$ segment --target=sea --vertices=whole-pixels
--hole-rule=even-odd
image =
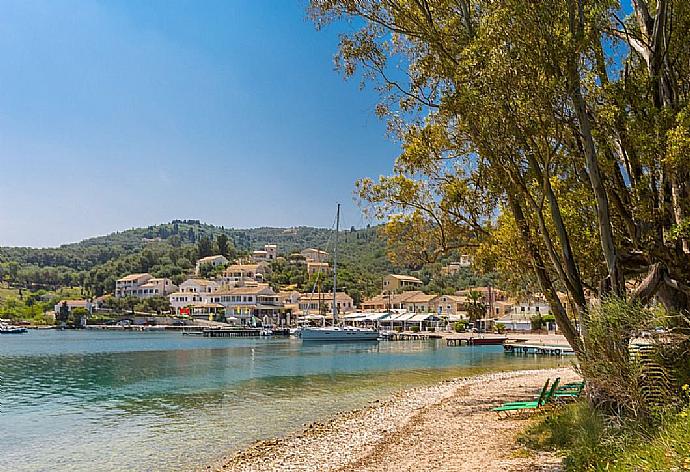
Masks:
[[[322,421],[341,411],[359,408],[404,389],[432,384],[442,380],[487,372],[548,367],[567,364],[567,360],[539,357],[517,357],[504,353],[501,346],[447,347],[442,340],[394,341],[342,343],[307,343],[293,337],[252,338],[205,338],[173,332],[130,332],[82,330],[33,330],[25,335],[0,335],[0,469],[10,471],[174,471],[199,469],[260,439],[284,435],[314,421]]]

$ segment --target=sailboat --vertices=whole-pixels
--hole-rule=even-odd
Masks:
[[[374,341],[378,340],[379,334],[377,330],[372,329],[343,326],[338,326],[338,312],[336,300],[337,288],[337,250],[339,227],[340,203],[337,207],[333,264],[333,299],[332,304],[333,326],[327,327],[304,327],[301,331],[301,337],[303,341],[337,341],[341,342],[364,341]]]

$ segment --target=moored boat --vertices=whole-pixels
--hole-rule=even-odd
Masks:
[[[0,334],[19,334],[28,333],[28,329],[24,327],[21,327],[7,324],[3,323],[4,324],[0,324]]]
[[[300,334],[302,341],[377,341],[379,337],[378,330],[345,326],[338,326],[338,311],[336,298],[337,294],[337,250],[339,226],[340,208],[340,203],[337,207],[335,234],[335,240],[333,260],[333,299],[332,304],[333,326],[313,327],[303,327]]]

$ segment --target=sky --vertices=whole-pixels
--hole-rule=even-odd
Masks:
[[[385,125],[375,116],[376,94],[371,88],[361,91],[357,80],[347,82],[333,67],[339,25],[318,32],[306,16],[306,0],[150,0],[146,1],[4,0],[0,34],[0,246],[53,246],[115,231],[187,218],[228,227],[288,226],[332,226],[337,201],[343,204],[341,226],[362,226],[368,223],[353,200],[354,183],[358,178],[389,173],[400,146],[386,136]]]

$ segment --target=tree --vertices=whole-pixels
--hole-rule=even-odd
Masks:
[[[468,314],[470,322],[474,323],[478,320],[485,316],[486,312],[486,305],[481,302],[482,295],[481,292],[474,290],[470,290],[467,295],[471,302],[468,308]]]
[[[69,316],[70,311],[68,306],[66,302],[63,301],[60,305],[60,307],[59,311],[56,315],[56,323],[63,324],[67,323]]]
[[[225,234],[221,234],[216,237],[216,244],[218,252],[218,254],[220,254],[227,257],[228,253],[228,238]]]
[[[361,29],[342,36],[336,65],[349,77],[361,72],[362,81],[374,82],[383,97],[377,110],[404,144],[392,176],[359,181],[357,191],[373,216],[387,218],[385,232],[395,253],[406,259],[431,261],[456,248],[475,250],[494,243],[498,231],[521,243],[518,248],[574,350],[580,352],[584,348],[576,322],[586,331],[590,313],[587,295],[625,297],[646,302],[655,297],[672,313],[690,309],[690,266],[688,242],[689,140],[690,48],[685,35],[690,28],[690,4],[658,0],[654,8],[645,0],[633,1],[634,15],[624,19],[615,1],[547,0],[541,2],[472,0],[451,2],[423,0],[312,0],[310,12],[318,27],[338,19],[354,19]],[[564,289],[576,310],[570,318],[556,292]],[[628,280],[638,285],[634,293],[625,293]],[[495,220],[496,207],[503,217]]]
[[[201,258],[206,257],[212,255],[213,249],[211,239],[207,236],[204,235],[199,238],[197,242],[198,257]]]
[[[75,307],[69,312],[68,320],[71,325],[75,327],[81,327],[83,322],[85,321],[89,314],[88,310],[82,307]]]

